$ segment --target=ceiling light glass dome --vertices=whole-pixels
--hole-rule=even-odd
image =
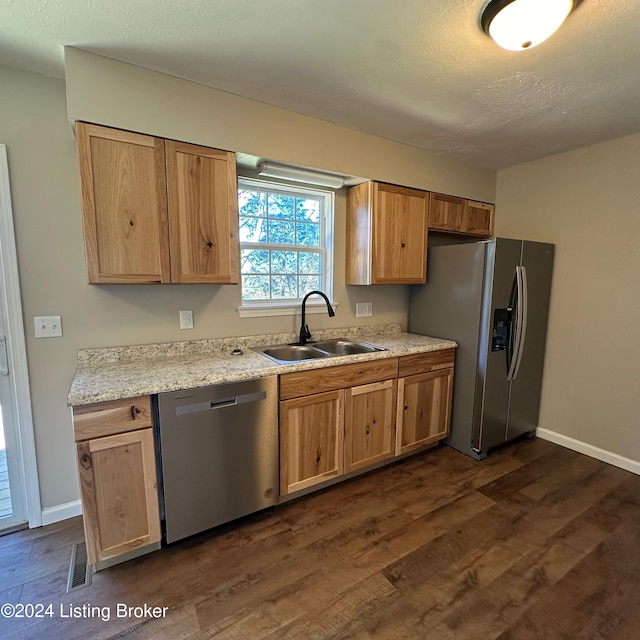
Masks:
[[[483,30],[492,37],[498,45],[508,50],[521,51],[536,46],[551,36],[563,23],[575,5],[574,0],[491,0],[485,7],[481,16],[481,25]]]

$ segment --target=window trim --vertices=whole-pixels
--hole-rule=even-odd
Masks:
[[[319,198],[324,201],[322,205],[323,212],[320,227],[320,232],[325,241],[321,247],[324,255],[322,280],[323,284],[323,291],[330,299],[334,308],[338,305],[333,302],[334,276],[334,218],[335,196],[334,192],[326,189],[314,188],[303,185],[296,186],[238,176],[238,188],[267,193],[279,192],[286,195],[298,195],[302,192]],[[242,300],[242,274],[240,274],[240,289],[241,303],[237,308],[240,317],[253,317],[295,315],[300,309],[302,298],[290,299]],[[326,312],[326,304],[318,297],[313,296],[307,303],[307,312],[312,314]],[[255,247],[254,243],[240,243],[240,251],[245,244]],[[286,245],[300,250],[302,245]]]

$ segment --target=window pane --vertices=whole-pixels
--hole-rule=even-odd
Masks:
[[[320,202],[314,199],[298,198],[296,201],[296,216],[297,220],[301,221],[318,223],[320,219]]]
[[[266,226],[267,220],[260,218],[240,217],[239,228],[239,236],[240,242],[263,243],[267,243],[267,237]]]
[[[287,274],[291,273],[296,274],[298,271],[297,252],[293,251],[271,251],[271,272],[278,274]]]
[[[253,275],[242,275],[242,298],[246,300],[261,299],[270,299],[270,279],[268,275],[263,276]]]
[[[319,225],[315,224],[299,223],[297,225],[297,233],[296,242],[298,245],[311,246],[319,246]]]
[[[268,194],[268,216],[272,218],[284,218],[293,220],[294,218],[295,197],[276,194]]]
[[[299,273],[304,274],[321,274],[321,256],[319,253],[311,252],[299,252]]]
[[[241,271],[243,274],[252,273],[269,273],[269,250],[249,250],[243,249],[241,252]]]
[[[278,275],[272,277],[272,298],[297,298],[297,276],[293,275]]]
[[[295,244],[295,223],[291,221],[277,220],[269,220],[269,242],[275,244]]]
[[[255,216],[262,216],[266,215],[266,197],[264,193],[262,193],[248,190],[238,189],[239,209],[239,215],[244,216],[248,215]]]
[[[321,280],[320,276],[304,275],[299,277],[299,296],[301,299],[305,295],[311,291],[321,289]]]

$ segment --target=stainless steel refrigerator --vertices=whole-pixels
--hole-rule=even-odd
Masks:
[[[554,245],[513,239],[496,238],[486,241],[430,246],[428,251],[427,284],[411,287],[409,332],[448,338],[458,341],[455,365],[451,433],[444,443],[477,459],[484,458],[489,450],[515,438],[535,432],[538,422],[554,252]]]

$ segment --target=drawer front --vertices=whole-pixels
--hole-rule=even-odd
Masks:
[[[150,396],[143,396],[77,407],[73,408],[73,418],[75,437],[76,442],[104,436],[117,434],[153,426]]]
[[[344,365],[335,366],[319,369],[280,375],[280,399],[283,400],[370,383],[396,377],[398,372],[398,358],[389,358],[387,359]]]
[[[455,349],[445,349],[439,351],[416,354],[407,356],[403,356],[399,358],[399,365],[398,378],[429,372],[454,366],[455,353]]]

